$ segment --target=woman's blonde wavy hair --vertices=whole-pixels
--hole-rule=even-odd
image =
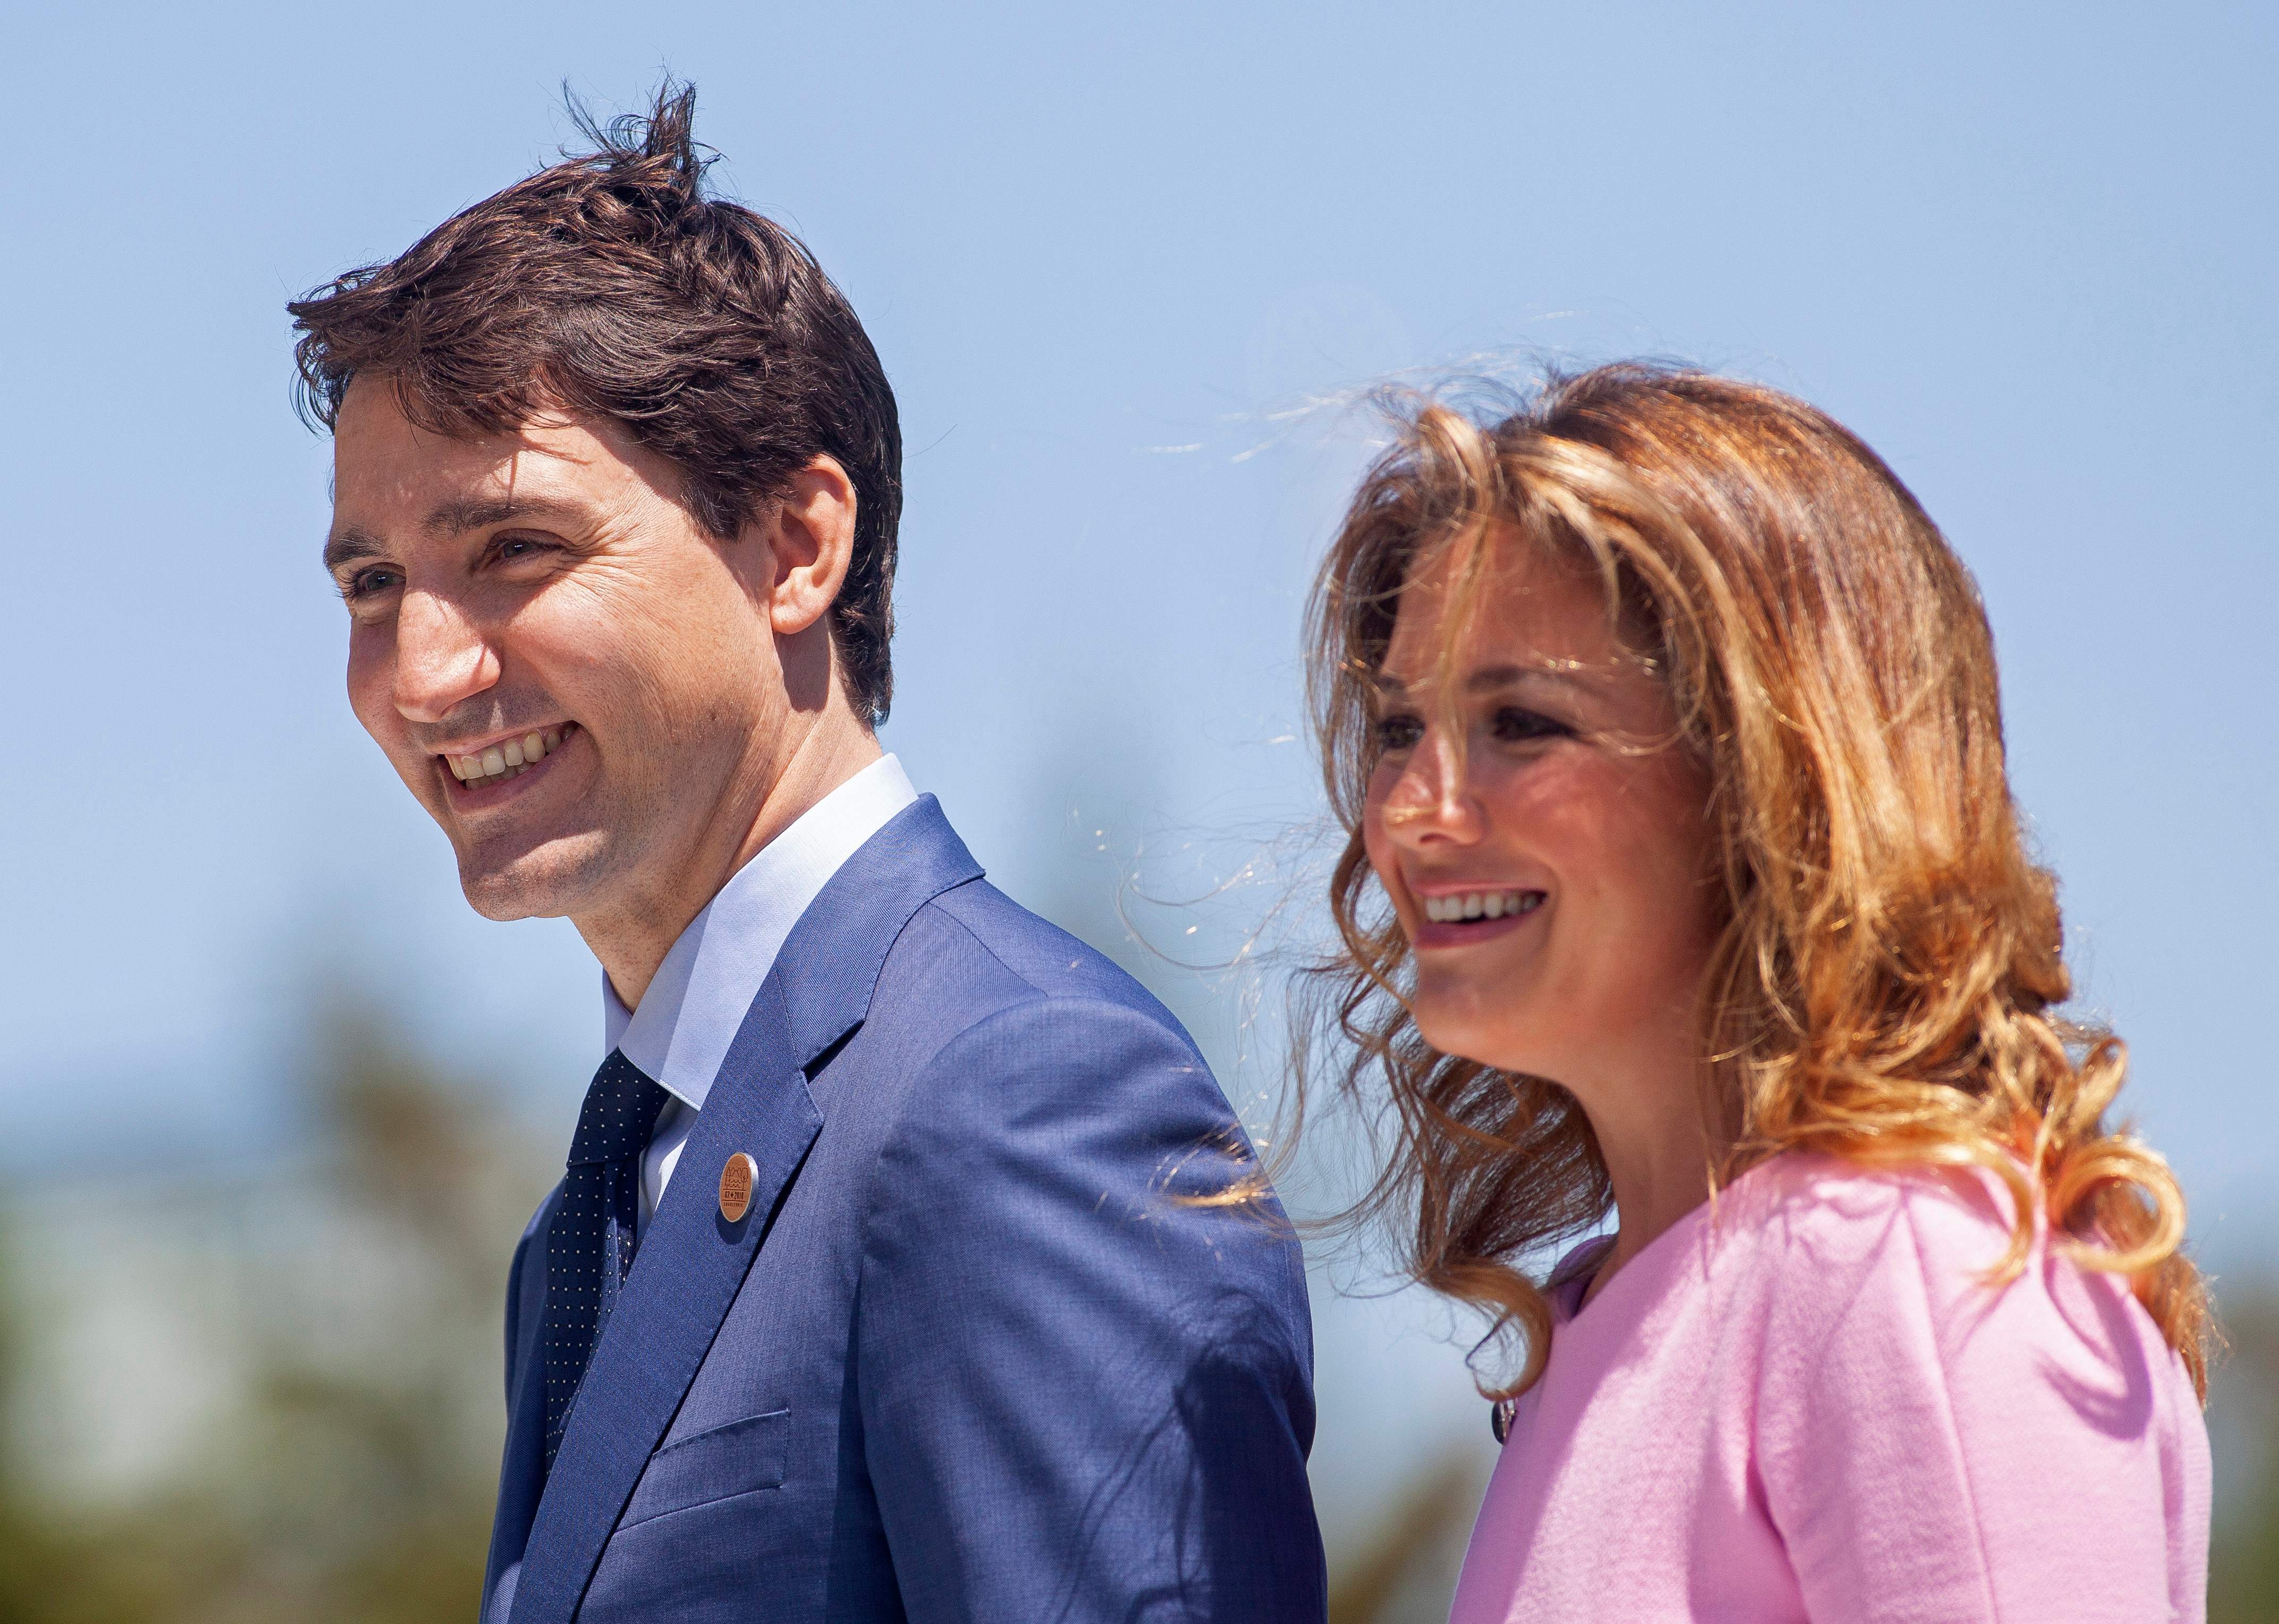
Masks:
[[[1329,888],[1344,952],[1307,971],[1315,1012],[1347,1043],[1332,1072],[1349,1099],[1390,1106],[1391,1153],[1352,1216],[1393,1218],[1415,1279],[1482,1310],[1523,1352],[1515,1378],[1482,1390],[1506,1398],[1533,1383],[1548,1347],[1549,1304],[1521,1262],[1604,1220],[1612,1191],[1587,1119],[1565,1089],[1431,1049],[1405,1005],[1409,950],[1363,850],[1362,808],[1376,760],[1370,702],[1404,582],[1426,572],[1454,584],[1452,625],[1474,610],[1506,548],[1547,549],[1595,571],[1625,635],[1669,682],[1687,748],[1706,765],[1725,923],[1700,992],[1707,1101],[1725,1153],[1704,1170],[1713,1190],[1767,1156],[1799,1149],[1876,1166],[1984,1168],[2015,1197],[2015,1233],[1991,1280],[2012,1279],[2026,1265],[2038,1214],[2081,1265],[2124,1275],[2205,1393],[2209,1312],[2204,1283],[2183,1252],[2184,1199],[2165,1161],[2105,1118],[2125,1076],[2125,1048],[2113,1032],[2054,1014],[2069,994],[2053,876],[2029,855],[2007,783],[1994,648],[1973,579],[1911,494],[1863,442],[1821,411],[1774,389],[1698,372],[1631,364],[1551,379],[1527,407],[1491,424],[1436,402],[1400,412],[1398,438],[1366,476],[1320,572],[1308,611],[1308,691],[1330,799],[1347,838]]]

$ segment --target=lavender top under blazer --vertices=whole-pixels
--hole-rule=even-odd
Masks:
[[[990,887],[930,796],[897,815],[842,867],[795,927],[731,1046],[595,1353],[550,1478],[541,1484],[542,1383],[536,1378],[550,1196],[517,1250],[506,1310],[509,1434],[481,1616],[484,1624],[871,1620],[1321,1620],[1324,1565],[1304,1470],[1313,1428],[1309,1322],[1298,1245],[1255,1216],[1180,1204],[1175,1196],[1224,1184],[1241,1130],[1204,1063],[1174,1018],[1119,969]],[[718,1169],[740,1150],[760,1168],[748,1215],[729,1224],[717,1202]]]

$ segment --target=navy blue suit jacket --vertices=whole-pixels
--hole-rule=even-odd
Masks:
[[[1029,1620],[1321,1620],[1326,1582],[1304,1466],[1313,1428],[1310,1328],[1298,1245],[1256,1214],[1182,1204],[1178,1196],[1223,1187],[1247,1148],[1224,1098],[1178,1022],[1118,969],[993,889],[929,796],[900,813],[839,871],[792,933],[724,1062],[594,1354],[549,1478],[542,1471],[542,1383],[538,1375],[549,1196],[516,1252],[507,1306],[509,1434],[482,1613],[484,1624],[851,1620],[1027,1624]],[[740,1150],[760,1168],[749,1214],[731,1224],[717,1204],[719,1170]]]

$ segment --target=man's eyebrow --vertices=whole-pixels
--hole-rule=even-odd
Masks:
[[[422,526],[431,537],[454,535],[518,518],[557,518],[569,515],[572,510],[565,505],[547,501],[510,498],[454,500],[439,504],[429,515]]]
[[[384,555],[385,550],[377,538],[357,527],[350,526],[329,534],[323,549],[323,564],[328,572],[335,571],[345,564],[361,559]]]
[[[542,500],[496,498],[453,500],[438,505],[423,522],[423,528],[433,536],[454,535],[518,518],[558,518],[575,516],[575,510],[567,505]],[[332,533],[326,540],[323,555],[325,567],[331,571],[358,559],[387,555],[388,548],[374,533],[351,525]]]

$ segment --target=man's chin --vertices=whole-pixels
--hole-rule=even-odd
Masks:
[[[471,908],[487,919],[503,922],[535,917],[560,917],[572,915],[593,887],[603,859],[598,837],[550,841],[537,849],[496,859],[487,854],[461,852],[459,866],[463,892]]]

